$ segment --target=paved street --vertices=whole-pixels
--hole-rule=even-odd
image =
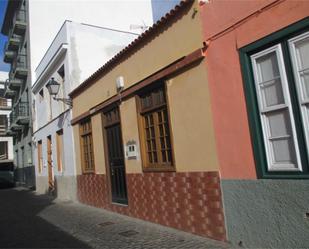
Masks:
[[[38,196],[33,192],[20,188],[13,189],[0,189],[0,198],[1,202],[0,209],[1,213],[0,218],[0,248],[226,248],[229,248],[226,244],[221,243],[168,228],[113,213],[103,210],[71,202],[57,201],[48,196]]]

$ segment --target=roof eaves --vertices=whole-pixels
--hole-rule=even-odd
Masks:
[[[107,62],[91,75],[83,82],[68,95],[71,97],[77,96],[83,89],[87,88],[93,84],[95,79],[99,78],[102,74],[115,66],[126,54],[130,54],[140,44],[148,38],[149,38],[164,26],[168,22],[178,15],[183,10],[195,1],[193,0],[183,0],[166,14],[152,26],[144,32],[134,40],[122,50]]]

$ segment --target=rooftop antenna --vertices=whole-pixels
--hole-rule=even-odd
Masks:
[[[143,32],[145,31],[151,26],[147,26],[143,20],[142,21],[143,24],[142,25],[136,24],[131,24],[130,26],[130,30],[133,30],[140,29],[142,33]]]

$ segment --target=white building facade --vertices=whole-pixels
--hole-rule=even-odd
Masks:
[[[6,132],[7,128],[9,125],[8,120],[9,122],[9,116],[11,112],[12,105],[12,101],[9,99],[4,99],[5,81],[6,81],[8,77],[8,73],[6,72],[0,72],[0,168],[2,163],[6,164],[9,163],[13,163],[14,158],[13,151],[13,138],[12,136],[8,136]]]
[[[46,85],[53,77],[60,85],[60,89],[57,98],[68,98],[68,94],[94,72],[102,63],[106,62],[122,49],[137,36],[136,34],[108,29],[69,21],[65,21],[55,38],[36,69],[35,72],[37,79],[32,88],[33,97],[32,101],[33,127],[33,156],[36,174],[36,188],[38,193],[46,193],[52,191],[58,198],[65,199],[76,200],[76,187],[74,149],[73,144],[73,132],[71,126],[71,115],[70,106],[61,101],[57,101],[52,98],[48,92]]]
[[[35,69],[38,65],[45,52],[48,48],[52,40],[56,35],[65,19],[80,23],[85,23],[100,27],[104,27],[136,33],[142,33],[142,26],[151,26],[153,23],[152,4],[152,0],[141,0],[137,1],[125,0],[117,0],[109,1],[101,0],[97,1],[79,0],[43,1],[29,0],[29,40],[30,38],[29,47],[31,54],[31,63],[32,83],[36,82],[35,73]],[[88,47],[92,46],[91,41],[88,41]],[[132,25],[136,27],[131,30]]]

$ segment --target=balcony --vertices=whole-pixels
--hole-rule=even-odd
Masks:
[[[7,98],[12,98],[14,97],[16,93],[15,91],[10,89],[9,86],[9,80],[6,80],[5,82],[5,86],[4,97]]]
[[[15,110],[11,112],[9,118],[9,124],[10,122],[9,128],[6,133],[7,134],[9,134],[11,132],[17,133],[17,132],[21,131],[23,127],[21,126],[23,125],[19,125],[16,123],[16,119],[17,115],[15,111]]]
[[[22,87],[23,81],[23,80],[16,78],[15,77],[15,71],[13,67],[12,67],[10,72],[9,75],[8,84],[8,88],[13,91],[17,91]]]
[[[19,9],[21,10],[17,10],[13,19],[13,33],[19,35],[23,35],[25,32],[27,24],[26,21],[26,11],[23,9]]]
[[[15,60],[13,61],[10,74],[10,81],[12,81],[12,79],[24,79],[26,78],[28,74],[27,61],[27,56],[24,54],[18,54]],[[22,83],[20,80],[18,83]]]
[[[15,110],[16,118],[16,123],[19,124],[24,125],[29,124],[30,120],[29,113],[29,106],[28,102],[21,102],[16,106]]]
[[[15,135],[20,132],[22,131],[24,125],[25,125],[29,124],[30,120],[29,110],[29,106],[28,102],[19,102],[12,112],[10,113],[9,120],[9,124],[7,129],[6,132],[7,135]]]
[[[4,48],[4,59],[3,57],[4,62],[8,63],[12,63],[12,62],[16,55],[16,52],[12,51],[8,49],[8,42],[7,42]]]

